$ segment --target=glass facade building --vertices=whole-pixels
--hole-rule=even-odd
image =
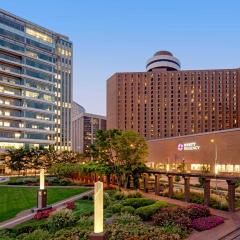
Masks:
[[[44,28],[0,9],[0,149],[15,148],[27,146],[32,147],[48,147],[52,144],[56,149],[63,150],[71,150],[71,116],[72,94],[72,61],[73,49],[72,42],[67,37]]]

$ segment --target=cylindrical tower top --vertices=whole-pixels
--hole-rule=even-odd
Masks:
[[[168,51],[159,51],[155,53],[152,58],[150,58],[147,62],[146,69],[147,71],[151,71],[159,69],[165,69],[168,71],[177,71],[181,69],[181,64],[179,60],[175,57],[174,57],[172,53]]]

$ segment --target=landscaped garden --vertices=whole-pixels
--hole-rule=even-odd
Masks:
[[[212,216],[208,208],[201,205],[192,205],[186,208],[171,205],[163,201],[157,201],[142,197],[139,192],[135,192],[127,193],[114,190],[107,190],[104,195],[104,205],[105,231],[107,232],[109,240],[175,240],[186,239],[192,231],[203,231],[214,227],[224,222],[224,219],[216,216]],[[1,230],[0,235],[5,240],[21,239],[26,240],[44,240],[48,239],[53,240],[63,240],[67,239],[74,240],[76,239],[87,240],[89,233],[93,231],[93,202],[91,197],[86,198],[75,202],[70,202],[66,204],[66,208],[61,210],[46,211],[45,213],[39,213],[35,215],[35,219],[18,226],[13,229],[5,230]]]
[[[169,204],[164,201],[158,201],[142,197],[138,191],[124,192],[114,189],[142,189],[143,175],[148,169],[145,163],[147,152],[147,146],[145,140],[135,133],[116,130],[98,131],[96,142],[91,146],[89,155],[85,159],[71,152],[65,152],[61,153],[37,149],[27,150],[23,149],[11,151],[8,156],[7,165],[20,173],[25,173],[33,168],[35,175],[42,168],[47,170],[46,183],[53,186],[79,184],[92,184],[100,178],[105,183],[108,190],[104,192],[104,229],[108,234],[108,240],[175,240],[186,239],[191,232],[210,229],[224,222],[223,218],[211,215],[209,209],[203,205],[203,196],[199,192],[191,193],[190,201],[201,205],[191,205],[185,208]],[[30,240],[63,240],[67,239],[74,240],[86,240],[93,229],[93,201],[91,196],[81,200],[66,203],[64,209],[55,209],[41,210],[29,221],[10,229],[1,230],[0,239],[9,240],[17,239]],[[40,183],[36,175],[30,177],[12,178],[4,185],[20,185],[6,187],[0,186],[4,190],[0,202],[0,221],[14,216],[25,209],[33,208],[36,204],[36,188],[30,187]],[[88,189],[84,188],[63,188],[57,187],[48,189],[48,204],[64,199]],[[212,195],[211,206],[225,210],[226,204]],[[174,193],[173,198],[183,200],[184,196],[182,190]],[[162,195],[167,196],[167,185],[162,183]],[[115,185],[111,187],[111,179]],[[28,185],[28,187],[21,187],[21,185]]]
[[[32,208],[36,206],[36,203],[37,189],[33,187],[28,188],[24,187],[6,187],[0,186],[0,191],[1,195],[0,200],[0,222],[11,218],[14,217],[20,212],[27,209]],[[87,188],[49,188],[48,191],[48,204],[52,204],[56,202],[84,192],[90,190]]]

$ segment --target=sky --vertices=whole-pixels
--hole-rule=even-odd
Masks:
[[[129,0],[31,0],[0,0],[0,8],[52,30],[68,36],[74,44],[73,99],[84,107],[89,113],[106,115],[106,81],[114,72],[145,71],[145,63],[156,51],[163,50],[171,51],[181,61],[182,69],[198,69],[231,68],[240,67],[240,21],[239,14],[240,0]]]

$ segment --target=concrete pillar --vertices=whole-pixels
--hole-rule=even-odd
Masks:
[[[159,195],[160,191],[160,186],[159,179],[160,181],[160,176],[161,175],[157,174],[155,176],[155,194],[158,195]]]
[[[190,177],[184,177],[184,194],[185,200],[186,202],[190,202]]]
[[[227,180],[228,188],[228,208],[230,212],[234,212],[235,210],[235,182],[231,180]]]
[[[173,194],[173,187],[174,189],[173,180],[173,176],[171,175],[166,176],[168,177],[168,197],[171,198],[172,198]]]
[[[148,192],[148,187],[149,175],[148,174],[144,174],[144,192],[148,193],[146,192]]]
[[[209,206],[210,204],[210,179],[204,178],[204,205]]]

